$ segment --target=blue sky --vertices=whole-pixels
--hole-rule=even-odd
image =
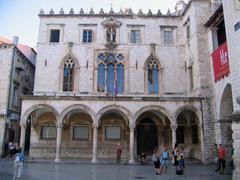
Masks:
[[[49,12],[51,8],[57,13],[62,8],[67,12],[69,12],[70,8],[74,8],[75,12],[79,12],[80,8],[84,8],[85,12],[89,12],[90,8],[93,8],[95,12],[99,12],[100,8],[103,8],[105,12],[109,12],[112,3],[114,12],[118,12],[122,8],[132,8],[134,13],[137,13],[140,8],[142,9],[144,13],[147,13],[150,8],[154,14],[159,8],[165,14],[168,8],[173,11],[175,5],[178,0],[115,0],[0,0],[0,35],[9,39],[11,39],[15,35],[19,36],[19,42],[30,46],[35,47],[37,42],[39,21],[38,15],[40,8],[44,9],[45,12]]]

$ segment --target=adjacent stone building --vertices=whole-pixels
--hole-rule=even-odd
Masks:
[[[6,153],[8,142],[12,142],[19,143],[20,137],[20,125],[21,101],[20,96],[23,95],[32,94],[33,90],[35,69],[36,53],[33,49],[27,46],[22,44],[18,44],[18,37],[14,37],[13,42],[0,36],[0,84],[1,82],[0,91],[0,154],[4,155]]]
[[[240,54],[239,48],[240,16],[240,0],[227,0],[219,1],[214,0],[212,8],[212,13],[205,25],[208,27],[209,41],[209,47],[211,55],[212,67],[214,96],[213,100],[215,109],[215,122],[216,143],[222,143],[227,152],[226,155],[227,165],[228,167],[233,155],[235,169],[234,170],[233,179],[240,179],[239,166],[239,136],[240,127],[239,122],[240,118],[239,113],[240,106],[239,95],[239,62],[238,58]]]
[[[105,12],[101,9],[99,13],[93,11],[85,12],[82,8],[79,13],[72,9],[66,13],[62,8],[58,14],[51,10],[48,14],[41,10],[39,15],[40,21],[38,44],[35,83],[33,96],[24,96],[22,104],[21,129],[21,144],[29,154],[30,158],[52,158],[57,162],[63,158],[88,159],[95,163],[99,159],[115,159],[115,145],[120,142],[123,150],[123,156],[132,164],[139,153],[151,154],[153,149],[157,146],[161,149],[165,146],[171,149],[176,142],[185,148],[186,156],[208,162],[211,158],[211,147],[215,140],[215,125],[213,111],[211,69],[209,58],[208,37],[207,29],[204,25],[208,20],[211,9],[211,2],[207,0],[193,0],[186,4],[182,1],[177,2],[175,13],[162,14],[159,10],[156,15],[150,11],[145,15],[141,10],[136,14],[129,9]],[[25,146],[30,143],[30,147]]]

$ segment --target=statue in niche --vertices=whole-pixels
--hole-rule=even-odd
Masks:
[[[116,42],[116,32],[115,28],[111,27],[110,26],[107,30],[107,42],[114,43]]]

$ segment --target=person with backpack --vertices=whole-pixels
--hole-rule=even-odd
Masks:
[[[160,156],[158,148],[155,148],[153,152],[152,159],[152,160],[154,164],[155,169],[155,173],[156,175],[160,175]]]
[[[16,157],[14,161],[14,173],[13,180],[19,180],[21,177],[23,165],[24,159],[24,155],[22,151],[22,148],[19,148],[18,150],[18,154],[17,152]]]
[[[162,173],[166,173],[167,169],[167,161],[169,157],[169,154],[166,147],[163,148],[161,163],[161,168],[160,168]]]

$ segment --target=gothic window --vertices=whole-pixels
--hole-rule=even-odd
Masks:
[[[116,85],[118,86],[117,89],[119,94],[122,94],[124,91],[124,66],[123,64],[119,64],[117,67],[117,81]]]
[[[130,43],[141,43],[141,37],[140,30],[131,30],[130,39]]]
[[[115,84],[114,79],[115,74],[114,71],[114,66],[113,64],[109,64],[108,66],[107,75],[108,79],[107,77],[107,90],[110,94],[114,94],[115,87],[114,86],[114,82]]]
[[[60,30],[58,29],[51,29],[50,32],[50,42],[59,42],[60,40]]]
[[[152,61],[151,59],[147,65],[147,69],[148,85],[148,92],[151,94],[158,94],[159,92],[159,68],[157,63],[156,60],[152,59]]]
[[[106,53],[102,53],[98,55],[98,73],[97,91],[99,92],[103,92],[106,90],[108,94],[112,95],[123,94],[124,92],[124,56],[121,54],[109,53],[111,54]]]
[[[91,30],[83,30],[83,43],[91,43],[92,41],[93,35],[93,31]]]
[[[74,75],[74,69],[75,63],[73,59],[69,58],[65,63],[64,65],[63,76],[63,91],[73,91],[73,87]]]
[[[107,30],[106,34],[107,32],[107,42],[115,43],[116,41],[116,31],[114,27],[108,27]]]
[[[97,88],[99,92],[104,92],[105,90],[105,65],[103,64],[99,64],[98,67],[98,87]]]

